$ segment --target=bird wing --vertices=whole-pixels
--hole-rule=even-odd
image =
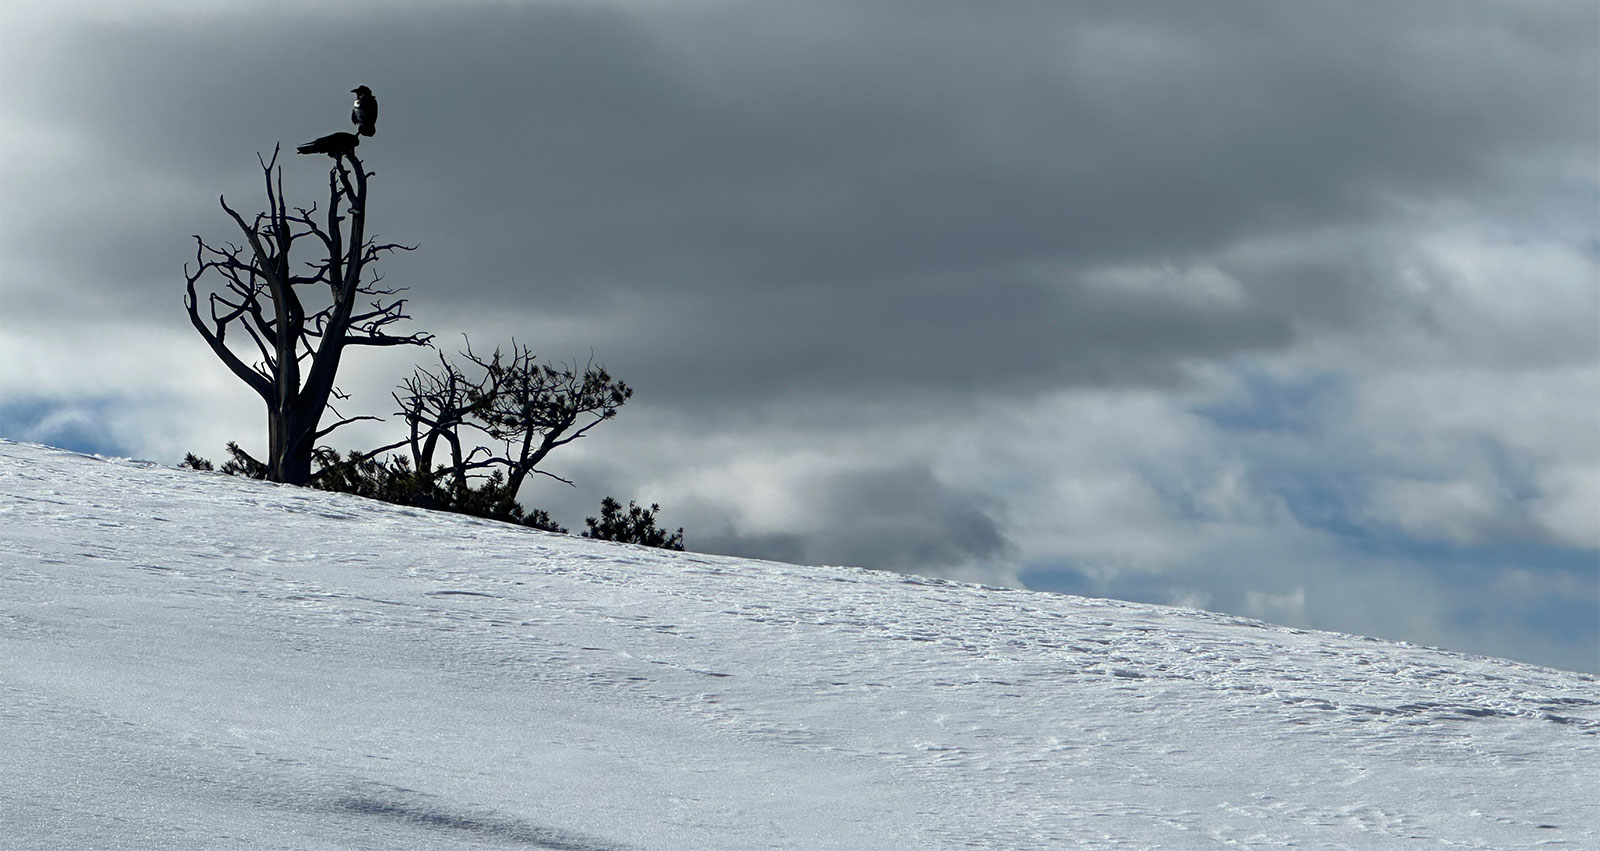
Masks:
[[[375,124],[378,113],[378,107],[376,98],[370,95],[358,97],[351,114],[351,120],[358,128],[358,132],[362,135],[371,136],[375,135]]]
[[[355,147],[359,144],[359,135],[345,132],[337,132],[319,138],[297,147],[297,152],[303,154],[327,153],[331,156],[337,156],[354,151]]]

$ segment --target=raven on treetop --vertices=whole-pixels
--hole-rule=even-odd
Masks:
[[[371,137],[375,135],[375,124],[378,114],[378,104],[369,87],[365,85],[361,85],[350,91],[357,95],[351,113],[351,120],[358,128],[359,135]]]
[[[336,132],[296,147],[299,154],[309,154],[324,153],[335,159],[353,153],[360,141],[359,137],[356,133],[342,132]]]

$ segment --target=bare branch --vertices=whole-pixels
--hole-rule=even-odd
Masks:
[[[575,482],[541,469],[534,469],[529,472],[547,477],[576,488]]]
[[[369,415],[363,415],[354,417],[346,418],[341,419],[328,427],[316,432],[314,436],[315,440],[320,440],[340,427],[356,422],[363,421],[374,421],[381,422],[382,418]],[[389,447],[381,451],[387,451],[404,444],[404,440]]]

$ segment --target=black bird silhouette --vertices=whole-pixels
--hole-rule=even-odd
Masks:
[[[369,87],[364,84],[350,91],[357,95],[351,114],[351,122],[357,126],[359,135],[371,137],[375,135],[375,124],[378,114],[378,104]]]
[[[360,141],[360,137],[356,133],[342,132],[337,132],[322,137],[297,147],[297,153],[302,154],[311,154],[324,153],[335,159],[354,152]]]

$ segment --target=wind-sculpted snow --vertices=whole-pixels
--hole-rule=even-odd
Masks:
[[[610,849],[1600,848],[1600,683],[1586,675],[1199,612],[992,588],[844,568],[808,568],[606,544],[304,490],[0,441],[0,845],[9,848],[459,848]]]

